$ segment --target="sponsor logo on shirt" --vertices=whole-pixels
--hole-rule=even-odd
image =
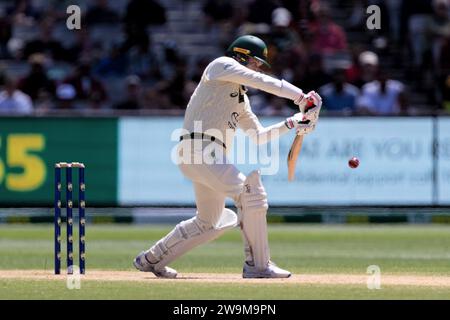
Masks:
[[[239,114],[237,112],[233,112],[231,115],[231,118],[229,122],[228,120],[228,125],[230,129],[236,130],[237,127]]]

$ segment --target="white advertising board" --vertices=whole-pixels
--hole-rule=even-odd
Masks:
[[[241,158],[236,142],[230,159],[245,175],[254,169],[261,168],[264,174],[263,179],[271,205],[350,205],[354,204],[367,205],[425,205],[432,203],[432,118],[322,118],[315,132],[305,137],[303,147],[298,161],[295,181],[288,183],[286,157],[293,138],[293,132],[282,137],[279,144],[260,146],[259,151],[264,150],[263,154],[269,154],[260,163],[251,165],[238,163]],[[171,160],[171,153],[176,143],[171,137],[174,130],[182,126],[182,118],[122,118],[119,123],[119,204],[124,205],[154,205],[193,204],[194,198],[191,183],[183,177],[177,167]],[[450,156],[442,164],[441,176],[448,179],[441,179],[448,195],[450,174]],[[349,168],[347,161],[355,155],[360,161],[360,166],[356,169]],[[264,118],[262,124],[267,125],[283,120],[280,118]],[[441,191],[439,199],[449,201]],[[450,130],[446,129],[447,138],[450,142]]]

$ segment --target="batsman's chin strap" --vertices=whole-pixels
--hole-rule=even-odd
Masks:
[[[204,133],[192,132],[192,133],[181,136],[180,137],[180,141],[194,139],[209,140],[223,146],[224,149],[226,149],[226,145],[220,140],[215,137]]]

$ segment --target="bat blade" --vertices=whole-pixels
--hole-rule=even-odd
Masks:
[[[303,141],[303,135],[296,135],[296,136],[291,146],[288,156],[287,160],[288,170],[288,179],[289,181],[293,181],[295,176],[295,171],[297,160],[301,150]]]

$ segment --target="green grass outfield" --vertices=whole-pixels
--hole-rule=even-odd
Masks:
[[[13,278],[2,276],[8,270],[24,270],[20,273],[25,275],[33,270],[41,270],[51,274],[53,267],[53,225],[0,225],[0,299],[202,299],[450,299],[450,225],[296,225],[273,224],[269,227],[272,258],[279,265],[292,271],[300,280],[295,282],[288,279],[283,282],[258,282],[242,280],[238,282],[195,282],[183,280],[165,281],[144,278],[140,281],[120,281],[82,280],[81,290],[67,290],[65,276],[54,279]],[[138,252],[146,248],[170,230],[170,226],[130,225],[87,225],[87,273],[93,270],[117,270],[126,271],[130,274],[143,275],[132,268],[131,261]],[[232,230],[214,242],[197,248],[171,265],[181,273],[196,273],[241,274],[243,256],[241,235],[238,230]],[[367,277],[366,270],[369,265],[378,265],[381,269],[381,290],[368,290],[365,283],[351,283],[301,282],[302,275],[342,275]],[[434,285],[383,283],[383,277],[409,276],[434,279]],[[435,285],[442,279],[442,285]]]

